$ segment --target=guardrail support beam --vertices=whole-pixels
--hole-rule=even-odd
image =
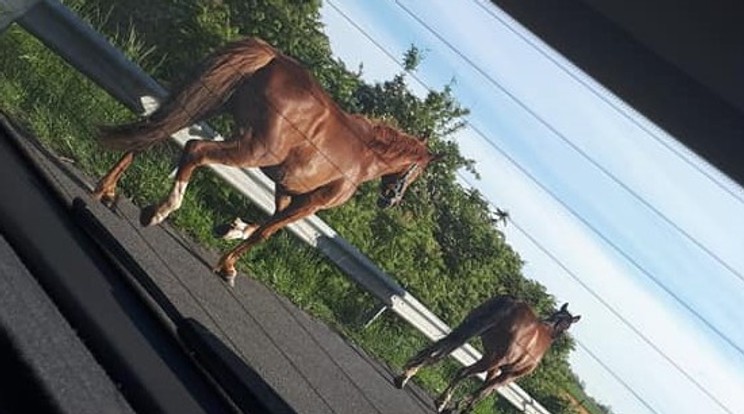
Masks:
[[[107,39],[57,0],[37,1],[15,20],[18,24],[41,41],[48,47],[134,112],[141,114],[145,110],[141,106],[140,97],[147,95],[162,99],[168,92],[137,66],[132,64],[124,54],[109,43]],[[0,0],[1,1],[24,1],[22,0]]]

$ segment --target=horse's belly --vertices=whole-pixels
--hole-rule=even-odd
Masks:
[[[264,167],[260,169],[285,192],[296,195],[307,193],[338,179],[338,174],[333,174],[333,171],[328,171],[324,168],[317,168],[306,165],[302,168],[280,165]]]
[[[274,165],[274,166],[261,167],[260,170],[275,183],[281,183],[284,174],[279,166]]]

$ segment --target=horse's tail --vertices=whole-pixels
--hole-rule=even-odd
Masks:
[[[516,303],[512,297],[508,296],[497,296],[482,304],[470,312],[460,324],[444,337],[426,347],[411,359],[406,365],[406,367],[414,366],[426,362],[432,363],[443,358],[465,344],[468,340],[481,334],[495,325],[510,313]]]
[[[213,114],[227,101],[238,83],[268,64],[277,56],[278,52],[264,41],[254,38],[247,38],[227,45],[209,57],[197,72],[195,76],[190,79],[179,89],[170,94],[169,98],[154,112],[149,116],[140,120],[123,125],[102,127],[100,139],[107,148],[123,150],[142,150],[157,142],[164,140],[173,133],[187,126],[205,119],[208,115]]]
[[[481,334],[495,325],[510,313],[516,303],[512,297],[508,296],[497,296],[490,299],[474,309],[467,315],[461,323],[457,326],[443,339],[447,339],[452,348],[449,352],[463,345],[470,339]]]

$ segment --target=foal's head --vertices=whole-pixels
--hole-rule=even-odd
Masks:
[[[574,316],[569,313],[567,309],[569,303],[565,303],[560,309],[552,314],[546,321],[550,325],[552,326],[553,332],[553,337],[556,337],[560,335],[569,328],[572,324],[578,322],[582,316],[578,315]]]

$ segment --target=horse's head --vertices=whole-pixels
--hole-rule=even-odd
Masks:
[[[383,208],[388,208],[399,204],[408,187],[421,173],[423,169],[419,164],[414,162],[401,172],[384,175],[381,180],[380,193],[377,203],[378,207]]]
[[[377,201],[378,207],[385,209],[399,204],[403,197],[407,189],[421,174],[431,162],[441,157],[440,156],[429,153],[425,158],[414,161],[407,165],[400,171],[389,174],[383,175],[381,179],[380,194]]]
[[[547,323],[551,324],[553,331],[553,336],[556,337],[558,336],[568,329],[572,324],[578,322],[582,316],[578,315],[574,316],[569,313],[567,308],[569,303],[565,303],[559,310],[555,312],[547,319]]]

